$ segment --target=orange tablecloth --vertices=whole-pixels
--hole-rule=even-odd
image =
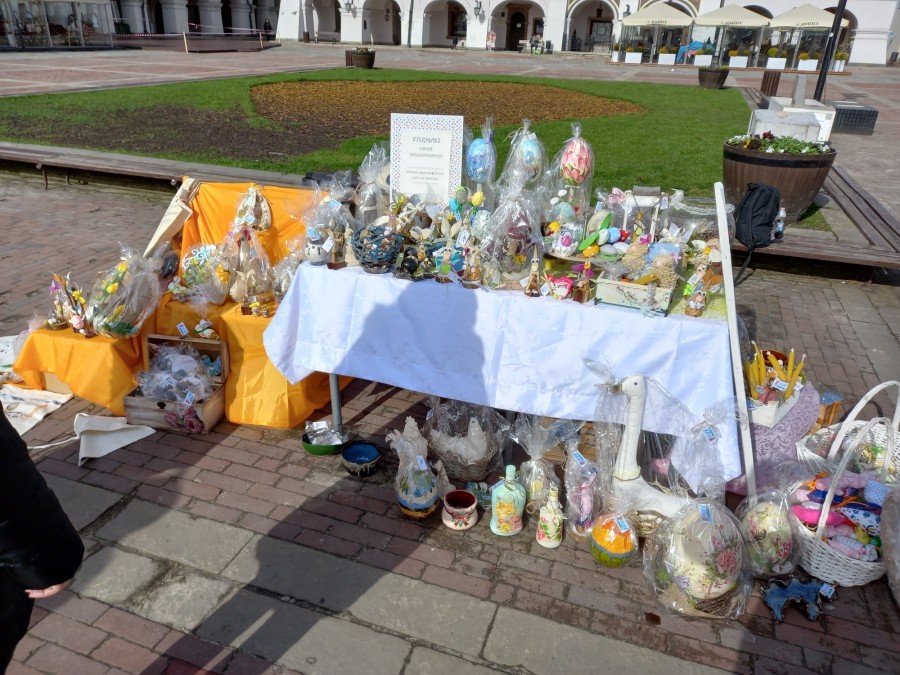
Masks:
[[[135,386],[134,374],[142,368],[141,338],[115,339],[99,336],[87,339],[69,329],[58,331],[42,329],[30,334],[19,354],[13,369],[31,388],[45,388],[44,373],[52,373],[69,386],[75,395],[107,407],[118,415],[125,415],[123,399]]]

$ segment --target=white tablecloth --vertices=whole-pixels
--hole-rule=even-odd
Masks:
[[[531,297],[514,291],[491,292],[431,281],[408,282],[385,275],[370,274],[357,267],[336,271],[303,263],[263,338],[268,357],[289,381],[296,382],[316,371],[348,375],[495,408],[575,420],[594,420],[598,380],[585,366],[585,359],[606,358],[619,378],[638,372],[654,379],[700,418],[706,408],[734,396],[726,323],[678,316],[648,317],[636,310]],[[742,473],[734,424],[720,426],[723,437],[719,443],[721,459],[730,479]],[[647,414],[645,429],[673,433],[658,415]]]

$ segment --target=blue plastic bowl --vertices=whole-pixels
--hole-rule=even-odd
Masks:
[[[349,474],[360,477],[367,477],[373,473],[380,458],[382,453],[379,447],[372,443],[365,441],[355,441],[345,445],[341,452],[342,463],[345,469]]]

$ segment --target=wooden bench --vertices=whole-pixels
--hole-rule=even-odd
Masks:
[[[331,42],[332,44],[336,44],[340,41],[340,37],[341,37],[339,32],[323,31],[317,31],[315,38],[315,43],[324,42]]]
[[[896,269],[900,269],[900,222],[873,196],[855,181],[840,167],[833,165],[823,187],[829,196],[846,214],[868,243],[829,241],[797,237],[788,237],[781,242],[753,252],[759,255],[774,255]],[[734,241],[733,250],[746,251],[745,246]]]

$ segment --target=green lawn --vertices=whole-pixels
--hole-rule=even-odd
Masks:
[[[18,131],[28,122],[32,128],[72,128],[64,144],[79,147],[77,128],[86,125],[113,112],[125,115],[145,110],[148,117],[164,107],[188,107],[198,111],[230,111],[248,131],[264,129],[269,134],[298,132],[258,116],[248,92],[255,85],[300,80],[363,80],[409,82],[428,80],[463,82],[471,96],[490,96],[490,82],[534,83],[625,101],[644,107],[645,113],[582,119],[583,135],[593,143],[597,159],[593,186],[626,188],[640,184],[682,189],[690,194],[712,195],[712,184],[722,178],[722,141],[746,130],[750,111],[737,88],[714,91],[694,86],[448,74],[398,70],[344,70],[195,82],[54,95],[0,98],[0,138],[7,141],[41,142]],[[377,137],[348,138],[338,149],[255,161],[227,159],[211,144],[208,151],[164,154],[170,158],[295,173],[356,168]],[[570,121],[543,121],[532,125],[552,157],[570,135]],[[508,151],[508,136],[516,125],[496,128],[495,134],[501,165]],[[344,101],[344,106],[356,106],[362,116],[365,112],[365,101]],[[190,119],[185,119],[183,128],[171,129],[172,133],[191,133]],[[131,146],[116,150],[133,154],[153,154]],[[498,105],[520,105],[524,102],[498,102]]]

